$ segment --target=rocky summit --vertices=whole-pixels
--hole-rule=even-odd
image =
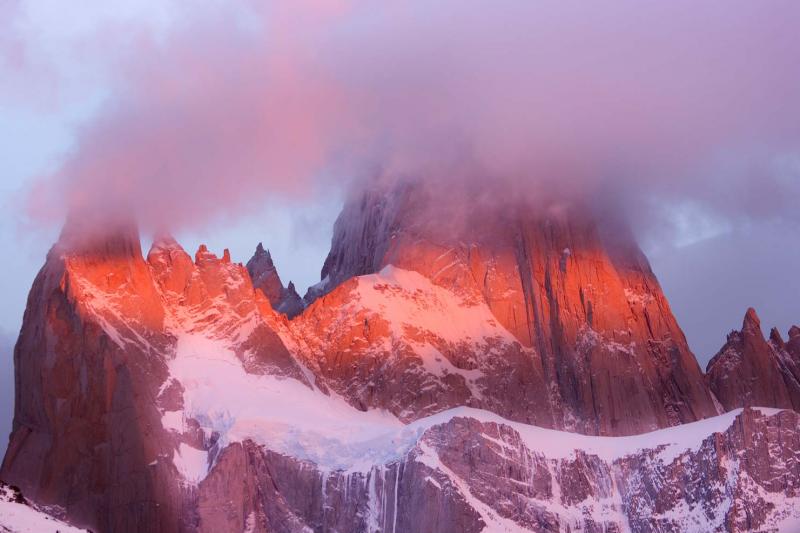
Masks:
[[[8,512],[38,513],[40,519],[96,532],[338,532],[367,533],[551,532],[639,533],[800,531],[800,328],[792,327],[785,341],[776,330],[765,340],[755,311],[748,311],[741,331],[733,332],[703,374],[644,255],[628,232],[589,210],[567,207],[540,209],[477,202],[466,211],[462,202],[409,183],[352,197],[340,215],[320,281],[301,299],[292,283],[284,287],[270,254],[260,243],[246,267],[201,246],[192,257],[169,235],[157,237],[145,258],[133,224],[88,225],[70,218],[33,283],[15,352],[16,394],[14,423],[0,478],[15,489],[0,486],[0,529],[23,532]]]
[[[773,327],[768,340],[764,337],[759,319],[754,309],[749,308],[744,318],[742,330],[729,333],[725,344],[709,362],[706,376],[709,388],[726,410],[753,405],[766,405],[788,409],[800,410],[800,329],[796,325],[790,329],[788,342],[784,341],[779,331]]]

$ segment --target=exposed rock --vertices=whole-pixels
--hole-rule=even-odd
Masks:
[[[90,246],[74,246],[72,237],[53,246],[45,264],[34,281],[14,355],[16,392],[13,430],[0,473],[0,478],[19,486],[30,499],[43,504],[61,506],[74,524],[97,531],[177,530],[180,513],[180,496],[172,467],[166,463],[150,469],[146,464],[172,452],[172,439],[162,428],[155,400],[158,388],[166,377],[165,355],[171,340],[163,333],[165,318],[162,302],[139,248],[138,237],[116,233],[101,239],[95,233]]]
[[[281,299],[276,309],[279,312],[284,313],[290,320],[303,312],[305,308],[305,303],[302,297],[297,292],[294,284],[291,280],[287,287],[283,289]]]
[[[292,321],[287,318],[304,307],[291,282],[284,290],[267,251],[260,245],[247,268],[200,246],[193,259],[169,236],[158,237],[144,261],[136,232],[127,224],[84,230],[70,223],[34,281],[15,353],[16,397],[13,432],[0,477],[21,487],[32,501],[60,508],[71,523],[99,532],[274,532],[433,533],[498,531],[638,533],[780,531],[800,525],[800,435],[798,413],[747,409],[684,426],[668,427],[714,414],[712,399],[653,274],[637,247],[623,233],[610,238],[590,219],[567,212],[542,215],[480,207],[464,227],[445,204],[405,187],[387,195],[370,195],[342,215],[315,302]],[[786,342],[776,332],[766,342],[753,311],[729,342],[743,376],[795,377],[800,331],[793,327]],[[620,435],[667,427],[651,434],[612,439],[543,429],[555,428],[595,435]],[[278,306],[251,281],[282,289]],[[724,403],[745,389],[721,387]],[[773,373],[764,358],[776,359],[780,372]]]
[[[549,401],[543,367],[533,350],[523,346],[495,320],[491,312],[483,302],[469,300],[434,284],[418,273],[387,267],[378,274],[351,279],[312,304],[303,315],[291,322],[292,331],[304,341],[300,353],[304,353],[309,367],[314,369],[324,383],[359,408],[386,408],[405,422],[461,405],[486,408],[512,419],[547,427],[554,427],[554,406]]]
[[[247,268],[255,288],[260,289],[269,300],[274,308],[280,302],[284,288],[272,259],[270,252],[264,249],[262,243],[258,243],[254,254],[251,259],[247,262]]]
[[[412,184],[402,184],[386,192],[371,191],[349,202],[336,222],[331,250],[322,271],[323,281],[311,289],[306,299],[333,291],[352,276],[374,273],[389,265],[419,273],[469,302],[486,304],[499,324],[512,333],[523,348],[532,350],[533,366],[539,368],[548,393],[539,410],[553,413],[555,427],[593,434],[623,435],[700,419],[717,413],[699,367],[644,256],[628,233],[618,228],[601,229],[587,212],[567,209],[543,212],[526,210],[524,205],[465,203]],[[538,380],[520,384],[532,396],[542,389]],[[339,293],[323,307],[345,306],[346,295]],[[369,358],[356,344],[347,359]],[[334,326],[316,318],[320,336]],[[407,375],[393,372],[391,380],[402,383]],[[506,402],[517,402],[520,397],[508,395]],[[409,389],[414,390],[414,376],[409,376]]]
[[[275,310],[284,314],[290,319],[301,313],[304,308],[304,303],[295,290],[294,284],[290,281],[288,287],[284,288],[269,251],[264,249],[262,243],[258,243],[254,254],[247,264],[247,269],[253,282],[253,286],[263,292]]]
[[[104,241],[96,232],[88,244],[71,236],[53,246],[32,287],[14,356],[16,392],[13,430],[0,473],[1,478],[17,485],[35,502],[62,506],[73,523],[97,531],[180,531],[191,517],[182,511],[189,501],[172,460],[181,441],[191,441],[191,435],[177,435],[161,423],[165,412],[180,404],[179,389],[171,388],[166,364],[182,334],[195,333],[223,337],[250,372],[291,377],[306,383],[305,375],[276,332],[283,326],[260,291],[254,291],[245,267],[217,257],[201,245],[194,262],[172,238],[158,238],[145,261],[141,254],[138,237],[127,232],[107,234]]]
[[[800,360],[800,327],[796,326],[792,326],[789,331],[789,339],[785,345],[786,349],[796,360]]]
[[[769,341],[765,340],[761,328],[761,323],[754,309],[750,308],[746,312],[741,331],[733,331],[728,335],[726,343],[708,363],[706,377],[709,387],[719,401],[726,410],[752,405],[800,410],[800,352],[797,334],[789,333],[790,340],[787,344],[776,329],[771,330]]]
[[[249,441],[227,447],[207,478],[199,484],[199,531],[278,531],[283,532],[324,531],[434,533],[494,531],[566,531],[650,533],[792,531],[800,522],[800,485],[798,455],[800,448],[799,414],[786,411],[769,416],[747,409],[712,429],[702,423],[688,432],[676,427],[662,436],[665,442],[678,442],[673,449],[642,437],[640,450],[593,449],[589,438],[586,450],[571,451],[568,438],[562,452],[538,451],[537,441],[517,427],[460,416],[427,429],[412,448],[390,463],[377,465],[365,471],[325,471],[310,463],[282,455]],[[550,437],[557,441],[565,438],[555,432]]]

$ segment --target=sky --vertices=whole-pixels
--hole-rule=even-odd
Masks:
[[[0,7],[0,246],[6,251],[0,286],[0,338],[14,339],[19,329],[27,291],[67,212],[85,210],[131,213],[141,223],[145,252],[150,232],[168,228],[191,254],[202,241],[219,254],[228,247],[234,260],[246,262],[259,241],[270,248],[284,283],[293,279],[301,292],[316,281],[330,242],[333,222],[348,191],[372,174],[424,176],[456,187],[477,181],[503,194],[559,201],[605,202],[626,213],[703,368],[750,305],[756,308],[766,329],[775,325],[784,333],[800,319],[800,209],[800,70],[799,4],[793,1],[644,4],[625,0],[603,5],[539,2],[357,2],[346,0],[299,0],[295,2],[120,0],[64,4],[61,0],[3,0]],[[10,412],[8,387],[1,387],[0,411]],[[11,367],[8,349],[0,354],[0,371]]]

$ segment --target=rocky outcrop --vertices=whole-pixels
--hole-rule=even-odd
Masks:
[[[351,279],[316,301],[299,317],[292,321],[292,330],[303,342],[300,351],[323,383],[360,408],[383,408],[407,422],[461,405],[485,408],[512,419],[545,427],[555,427],[554,414],[543,369],[533,350],[523,346],[497,322],[486,305],[437,286],[420,274],[387,266],[377,274]]]
[[[750,308],[746,312],[741,330],[729,333],[726,343],[708,363],[706,377],[709,387],[725,410],[752,405],[800,410],[800,328],[793,326],[789,332],[789,341],[785,342],[776,328],[771,329],[769,340],[764,338],[760,321],[754,309]]]
[[[296,290],[294,283],[290,281],[285,289],[283,289],[281,299],[276,309],[277,311],[286,315],[290,320],[303,312],[305,308],[305,302]]]
[[[68,224],[33,283],[14,355],[16,396],[13,429],[0,474],[1,478],[20,487],[30,499],[48,505],[60,505],[76,525],[102,531],[144,530],[153,526],[163,530],[177,530],[181,504],[173,471],[164,466],[148,467],[149,462],[171,451],[171,438],[162,430],[155,400],[160,383],[166,378],[166,367],[162,354],[167,352],[170,340],[164,333],[165,315],[161,300],[141,253],[136,232],[118,231],[104,237],[92,234],[81,240]]]
[[[258,243],[253,257],[247,263],[247,269],[253,282],[253,286],[263,292],[275,310],[284,314],[289,318],[293,318],[302,312],[304,308],[304,301],[296,291],[294,284],[290,281],[287,287],[283,286],[269,251],[264,249],[262,243]]]
[[[386,191],[372,191],[350,201],[336,222],[331,249],[322,271],[323,280],[309,291],[308,299],[327,293],[338,301],[346,299],[339,287],[353,276],[376,273],[388,265],[416,272],[468,302],[487,306],[496,321],[511,334],[534,362],[517,368],[521,377],[534,375],[527,367],[535,367],[547,385],[540,413],[552,413],[554,427],[592,434],[624,435],[697,420],[717,413],[704,384],[703,375],[644,256],[624,229],[599,226],[589,212],[566,208],[530,210],[523,204],[451,200],[458,192],[446,193],[406,182]],[[534,397],[542,381],[534,379],[527,383],[526,393]],[[320,317],[317,324],[321,335],[333,326]],[[357,345],[342,364],[360,358]],[[403,382],[405,374],[397,372],[391,378]],[[474,359],[476,354],[460,354],[461,359]],[[509,402],[518,402],[518,396],[507,396]]]
[[[245,267],[231,263],[227,252],[220,260],[201,245],[194,262],[173,239],[164,236],[155,242],[146,262],[141,253],[138,234],[128,226],[107,228],[110,233],[91,232],[84,236],[67,224],[59,242],[50,250],[45,264],[34,281],[14,355],[16,396],[13,429],[0,472],[0,478],[19,486],[33,501],[61,506],[74,524],[97,531],[181,531],[191,518],[178,472],[170,459],[189,436],[173,432],[163,424],[163,414],[181,404],[180,387],[171,386],[167,363],[183,333],[196,332],[223,337],[251,372],[290,377],[306,382],[305,375],[276,332],[282,323],[259,290],[254,291]]]
[[[530,428],[474,418],[468,410],[426,430],[412,446],[390,462],[359,471],[327,471],[314,464],[275,453],[250,441],[230,446],[221,455],[210,475],[199,484],[199,531],[325,531],[434,533],[496,531],[573,531],[651,533],[791,531],[800,521],[800,479],[798,414],[789,411],[770,414],[747,410],[720,420],[660,432],[660,439],[645,435],[610,448],[591,438],[581,441],[582,449],[566,434],[546,431],[529,434]]]
[[[253,282],[254,287],[260,289],[273,305],[276,308],[282,296],[282,293],[284,288],[272,259],[270,252],[264,249],[262,243],[258,243],[253,256],[247,263],[247,269]]]

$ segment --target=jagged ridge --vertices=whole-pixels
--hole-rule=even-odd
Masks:
[[[631,433],[671,425],[685,417],[700,417],[710,396],[698,371],[703,394],[695,395],[695,369],[685,361],[691,355],[647,264],[625,244],[606,248],[593,226],[558,218],[526,222],[513,239],[468,241],[445,248],[417,225],[412,231],[394,223],[387,251],[392,260],[377,271],[337,283],[329,265],[323,295],[293,321],[274,310],[263,289],[254,286],[249,269],[200,247],[193,260],[171,237],[158,238],[144,261],[135,234],[128,231],[83,243],[72,230],[52,250],[32,289],[15,358],[18,380],[14,430],[0,475],[19,484],[36,501],[61,505],[74,523],[101,531],[298,531],[331,529],[369,532],[551,530],[563,527],[591,531],[749,531],[796,524],[799,443],[797,413],[747,410],[638,437],[608,439],[563,433],[529,425],[598,433]],[[270,274],[270,264],[262,255],[255,273]],[[652,410],[654,394],[662,396],[664,411]],[[619,403],[640,401],[644,393],[645,409]],[[642,377],[656,392],[640,390]]]

